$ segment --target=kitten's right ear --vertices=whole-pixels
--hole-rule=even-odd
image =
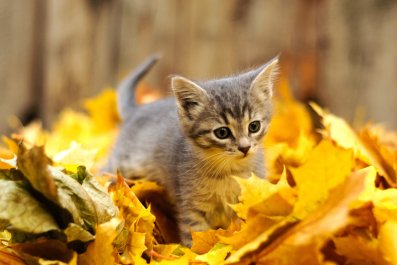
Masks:
[[[193,82],[185,78],[178,76],[172,77],[171,83],[172,89],[175,95],[177,102],[178,107],[180,114],[184,114],[191,120],[197,116],[205,107],[208,102],[208,95],[206,91],[199,86]]]
[[[279,66],[279,61],[278,56],[268,62],[255,78],[251,84],[251,92],[253,96],[262,100],[267,100],[271,98],[273,94],[273,85],[276,78],[278,74]]]

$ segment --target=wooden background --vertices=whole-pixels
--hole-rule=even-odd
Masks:
[[[79,107],[83,98],[94,95],[106,86],[115,86],[118,80],[152,52],[161,52],[163,56],[160,63],[146,79],[153,87],[168,88],[168,75],[175,73],[185,75],[193,79],[206,79],[232,73],[265,62],[282,51],[283,71],[288,75],[296,96],[303,100],[314,99],[350,121],[359,115],[397,129],[397,1],[386,0],[228,0],[15,0],[0,0],[0,133],[7,133],[11,115],[17,115],[24,123],[39,117],[49,128],[54,118],[65,106]]]

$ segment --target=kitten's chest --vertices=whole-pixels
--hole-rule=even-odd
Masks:
[[[240,188],[238,184],[233,177],[228,177],[223,179],[213,179],[208,181],[206,185],[201,189],[202,203],[203,209],[206,213],[206,219],[209,225],[213,228],[222,228],[226,229],[230,225],[231,220],[235,218],[235,214],[229,205],[237,203],[240,192]]]

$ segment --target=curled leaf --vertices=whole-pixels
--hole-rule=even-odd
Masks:
[[[43,147],[39,147],[35,146],[28,150],[22,142],[19,147],[17,162],[18,170],[19,168],[33,187],[35,189],[47,198],[52,201],[56,202],[58,199],[58,195],[57,188],[55,182],[50,173],[48,169],[49,160],[45,154]]]
[[[0,179],[0,230],[8,229],[11,230],[15,230],[30,234],[39,234],[54,230],[60,230],[55,220],[48,210],[45,205],[34,198],[27,190],[28,189],[27,185],[22,182],[18,182]]]

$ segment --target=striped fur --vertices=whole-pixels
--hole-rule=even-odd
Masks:
[[[118,139],[108,163],[107,171],[121,170],[124,175],[130,178],[143,177],[157,182],[166,187],[171,202],[175,205],[181,239],[186,246],[191,244],[190,230],[199,231],[221,227],[226,229],[235,215],[228,204],[237,202],[239,187],[233,177],[248,177],[252,172],[261,177],[265,176],[264,167],[263,140],[271,118],[271,109],[272,85],[277,74],[278,59],[276,58],[260,68],[238,75],[210,81],[196,82],[178,76],[172,77],[172,88],[176,98],[169,98],[135,108],[122,116],[124,120]],[[228,127],[232,134],[225,139],[218,139],[213,130],[221,127]],[[248,128],[253,121],[259,121],[261,126],[258,132],[250,132]],[[129,91],[133,93],[134,86]],[[127,98],[133,98],[130,94]]]

